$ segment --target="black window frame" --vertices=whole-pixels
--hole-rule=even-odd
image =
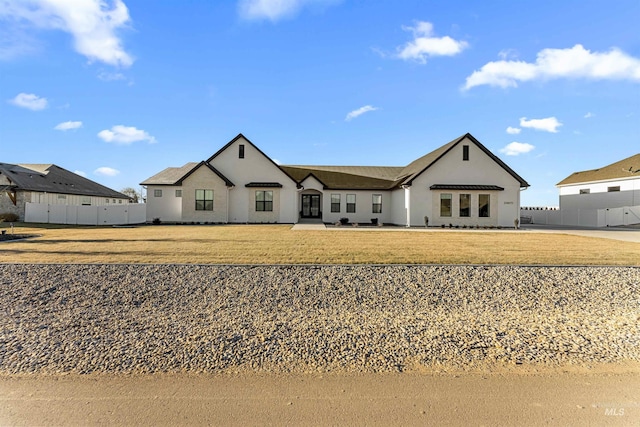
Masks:
[[[440,193],[440,217],[452,217],[452,203],[453,197],[452,193]],[[446,200],[450,201],[449,202],[447,207],[443,202],[444,202]],[[448,214],[442,209],[444,208],[448,208]]]
[[[478,197],[478,216],[482,218],[490,218],[491,216],[491,211],[490,207],[491,199],[491,195],[489,194],[479,194]],[[483,205],[482,200],[485,196],[487,198],[486,203],[487,204]]]
[[[372,197],[372,213],[377,214],[381,214],[382,212],[382,194],[373,194]],[[376,199],[377,196],[379,199],[379,203],[376,203],[375,199]]]
[[[255,208],[256,212],[273,212],[273,190],[256,190],[255,195]],[[269,195],[270,200],[267,200],[267,195]]]
[[[460,193],[459,196],[459,217],[464,218],[462,217],[467,218],[471,216],[471,194],[467,193]],[[467,204],[466,208],[463,208],[463,196],[467,196]],[[463,214],[463,209],[466,209],[466,214]]]
[[[349,213],[356,213],[356,207],[357,199],[356,194],[347,194],[346,197],[346,212]],[[353,198],[353,202],[349,202],[349,199],[351,195]]]
[[[469,161],[469,145],[463,145],[463,161]]]
[[[158,198],[163,197],[163,193],[162,189],[154,189],[154,197]]]
[[[332,193],[330,197],[331,197],[331,212],[334,213],[340,213],[341,205],[341,195],[336,193]],[[334,199],[337,199],[337,202],[334,201]]]
[[[238,149],[239,147],[238,155],[240,159],[244,159],[245,157],[245,145],[243,144],[239,144]]]
[[[213,211],[214,206],[214,191],[211,189],[195,189],[195,211]],[[207,198],[208,194],[210,194],[210,198]],[[199,196],[199,192],[203,192],[200,194]]]
[[[607,188],[607,192],[619,192],[621,191],[621,187],[619,186],[612,186]]]

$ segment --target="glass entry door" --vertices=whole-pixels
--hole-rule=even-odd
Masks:
[[[320,218],[321,214],[320,207],[320,195],[312,194],[302,194],[302,218]]]

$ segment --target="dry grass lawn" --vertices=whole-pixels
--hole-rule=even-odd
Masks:
[[[393,232],[344,230],[334,231],[292,231],[290,226],[283,225],[171,226],[143,226],[135,228],[43,226],[37,227],[23,225],[15,228],[15,233],[34,233],[41,237],[15,242],[0,242],[0,263],[173,263],[216,264],[354,264],[370,263],[391,264],[465,264],[640,265],[640,245],[635,243],[558,234],[546,234],[524,231],[471,232],[467,231],[427,232],[408,232],[402,229]]]

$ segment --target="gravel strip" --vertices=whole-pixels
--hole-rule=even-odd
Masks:
[[[37,373],[131,373],[172,372],[381,372],[430,369],[474,369],[503,364],[555,366],[609,362],[640,361],[640,267],[411,266],[234,266],[168,265],[14,265],[0,265],[0,374]]]

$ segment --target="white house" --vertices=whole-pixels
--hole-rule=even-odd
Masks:
[[[640,223],[640,153],[600,168],[576,172],[558,183],[561,223],[567,225],[604,226],[624,225]]]
[[[65,223],[77,223],[78,208],[86,210],[90,207],[105,206],[121,206],[130,204],[130,197],[67,170],[54,164],[16,164],[0,163],[0,214],[5,213],[16,214],[20,220],[36,222],[55,222],[49,220],[49,213],[56,211],[64,212]],[[28,212],[31,207],[35,209],[36,205],[43,207],[36,220],[29,218]],[[66,220],[68,210],[70,216],[73,211],[73,219]]]
[[[368,223],[374,222],[410,226],[424,226],[426,216],[431,226],[448,225],[513,226],[515,218],[519,218],[520,191],[530,185],[470,134],[463,135],[403,167],[377,166],[288,166],[278,165],[241,133],[205,161],[168,168],[141,183],[147,190],[147,221],[158,219],[163,222],[256,223],[296,223],[302,219],[313,219],[331,224],[347,217],[349,222]]]

